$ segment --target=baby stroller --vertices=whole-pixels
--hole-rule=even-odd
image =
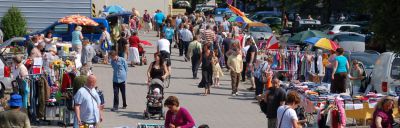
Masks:
[[[145,119],[149,119],[154,116],[159,114],[158,119],[164,119],[163,105],[164,91],[163,85],[164,83],[159,79],[152,79],[149,88],[149,90],[146,97],[147,99],[146,105],[146,109],[144,112],[144,117]]]
[[[142,45],[139,45],[138,50],[139,51],[140,65],[144,65],[142,64],[147,65],[147,59],[145,55],[145,51]]]

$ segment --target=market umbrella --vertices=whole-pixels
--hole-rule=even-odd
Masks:
[[[260,43],[258,47],[262,49],[278,49],[279,47],[279,39],[278,41],[274,35],[273,35],[268,38],[264,38],[267,40],[264,40]]]
[[[227,21],[232,22],[234,22],[238,16],[234,16],[230,17]]]
[[[58,20],[59,23],[70,24],[74,24],[88,26],[98,26],[99,24],[90,18],[85,16],[77,15],[69,15],[71,16],[67,16],[62,18]]]
[[[259,22],[251,22],[246,24],[250,27],[257,27],[268,26],[266,24]]]
[[[267,40],[266,41],[267,45],[267,49],[278,49],[279,47],[279,39],[278,41],[274,35],[273,36],[269,36],[271,37]]]
[[[142,40],[139,42],[142,43],[144,45],[149,46],[153,46],[153,44],[148,41]]]
[[[314,30],[306,30],[308,31],[304,31],[296,34],[292,37],[288,39],[288,43],[304,43],[305,40],[311,37],[315,37],[328,38],[328,37],[329,36],[324,33],[320,31]]]
[[[239,16],[245,16],[244,12],[240,11],[239,9],[229,4],[228,5],[230,10],[234,13]]]
[[[124,12],[125,10],[123,7],[115,5],[111,6],[106,7],[105,11],[104,9],[104,12],[113,13]]]
[[[307,39],[303,42],[308,43],[313,45],[313,46],[329,50],[335,50],[339,47],[336,42],[335,42],[331,40],[326,38],[316,37],[311,37]]]
[[[252,23],[252,21],[246,17],[238,16],[236,17],[235,18],[233,21],[230,22],[234,22],[247,23]]]

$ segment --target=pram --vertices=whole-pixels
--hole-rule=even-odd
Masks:
[[[139,45],[138,50],[139,51],[140,65],[144,65],[142,64],[147,65],[147,59],[145,55],[145,51],[142,45]]]
[[[149,88],[149,90],[146,97],[147,99],[146,105],[146,109],[144,112],[144,119],[149,119],[154,116],[159,114],[158,119],[164,119],[163,105],[164,91],[163,84],[165,83],[159,79],[152,79]],[[154,91],[157,87],[160,91],[161,92],[157,95],[154,95]]]

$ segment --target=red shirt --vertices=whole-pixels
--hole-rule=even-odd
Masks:
[[[131,36],[129,39],[129,41],[130,47],[134,47],[138,48],[139,46],[140,40],[138,36]]]

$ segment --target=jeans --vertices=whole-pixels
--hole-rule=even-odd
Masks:
[[[326,73],[325,74],[324,78],[323,78],[322,82],[327,83],[331,83],[332,79],[331,81],[332,68],[325,68]]]
[[[113,84],[114,98],[113,108],[116,108],[117,109],[119,105],[119,90],[121,91],[123,103],[123,107],[126,107],[127,106],[126,101],[126,95],[125,86],[125,82],[118,83],[114,82]]]
[[[245,62],[243,62],[243,69],[241,73],[242,81],[245,81],[246,79],[247,63]]]
[[[192,65],[192,69],[193,77],[196,78],[197,78],[197,74],[199,66],[200,66],[200,61],[199,63],[200,59],[200,56],[198,55],[193,55],[191,58]]]
[[[260,79],[256,77],[255,78],[255,86],[256,84],[255,89],[256,89],[255,92],[256,97],[257,96],[261,94],[262,94],[263,90],[263,85],[261,79]]]
[[[184,51],[183,45],[183,41],[181,40],[180,39],[178,44],[179,52],[179,56],[183,56],[183,49]]]
[[[277,118],[268,118],[268,128],[273,128],[277,127],[277,123],[276,125],[277,121]]]
[[[184,55],[186,56],[188,52],[188,47],[190,43],[190,41],[183,41],[183,50],[184,48],[183,52],[184,50]]]
[[[125,51],[119,51],[118,54],[119,57],[125,58]]]
[[[240,77],[240,73],[237,73],[233,71],[231,71],[231,79],[232,93],[233,94],[239,91],[238,90],[238,89]]]

